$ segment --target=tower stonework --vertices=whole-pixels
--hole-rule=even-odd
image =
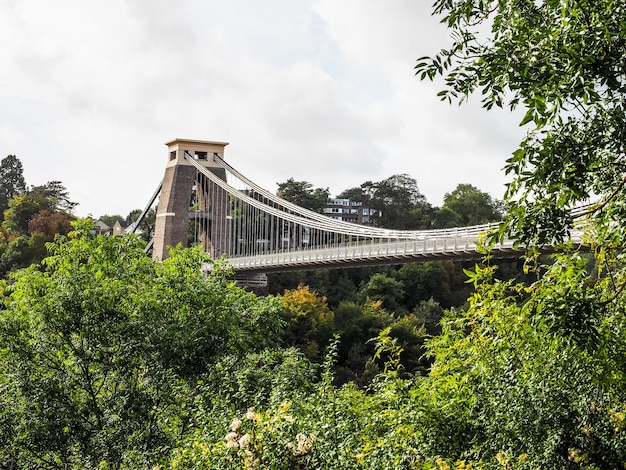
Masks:
[[[180,245],[187,246],[189,214],[190,203],[194,184],[198,192],[198,210],[206,215],[203,223],[205,230],[200,242],[205,250],[214,258],[219,258],[226,250],[226,245],[228,226],[224,222],[228,216],[227,197],[221,194],[222,190],[214,185],[208,185],[211,189],[205,192],[201,189],[207,187],[203,182],[206,178],[198,173],[195,167],[184,158],[187,153],[199,163],[222,179],[226,179],[225,170],[217,165],[213,160],[213,155],[217,154],[223,158],[224,148],[228,143],[220,142],[184,139],[175,139],[166,143],[168,150],[168,158],[156,218],[153,251],[153,258],[163,260],[169,256],[169,247]]]

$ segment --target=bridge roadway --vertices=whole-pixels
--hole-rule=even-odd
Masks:
[[[452,229],[448,231],[436,230],[437,235],[430,237],[426,231],[419,232],[420,238],[396,240],[391,239],[368,242],[349,243],[335,246],[284,250],[268,253],[260,253],[252,256],[232,257],[227,260],[237,273],[271,272],[327,267],[355,266],[404,263],[448,259],[461,260],[480,259],[484,254],[478,249],[480,240],[490,227],[489,225]],[[492,248],[492,254],[497,258],[518,257],[525,253],[523,249],[514,247],[514,241],[507,241]]]

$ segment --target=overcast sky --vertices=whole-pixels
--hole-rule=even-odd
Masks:
[[[460,106],[440,102],[436,95],[443,84],[418,81],[413,69],[419,56],[432,55],[447,44],[448,32],[431,13],[431,0],[226,0],[1,0],[0,5],[0,158],[15,153],[23,164],[26,181],[32,186],[59,179],[68,189],[80,215],[126,214],[145,205],[164,172],[167,155],[165,142],[174,138],[227,141],[225,158],[242,173],[271,191],[290,177],[330,189],[332,196],[367,181],[377,181],[402,172],[416,179],[420,190],[434,206],[460,183],[470,183],[500,199],[506,179],[501,169],[521,138],[520,117],[505,111],[483,111],[477,103]]]

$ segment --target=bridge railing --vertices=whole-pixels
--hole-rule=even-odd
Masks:
[[[245,257],[236,257],[228,260],[236,271],[268,271],[301,266],[328,265],[339,265],[347,263],[353,265],[401,262],[408,259],[421,260],[438,259],[448,257],[459,259],[474,259],[482,256],[482,252],[478,248],[479,238],[473,235],[465,237],[431,238],[419,240],[378,240],[372,243],[361,242],[335,246],[316,247],[315,249],[295,249]],[[514,249],[513,241],[499,245],[496,249],[503,254],[518,252]]]
[[[418,261],[439,260],[448,258],[458,260],[478,260],[485,256],[483,249],[479,248],[483,233],[469,233],[464,236],[427,238],[418,240],[377,240],[373,242],[359,242],[336,246],[325,246],[312,249],[295,249],[245,257],[236,257],[228,260],[237,272],[266,272],[311,267],[316,265],[337,266],[348,264],[352,266],[378,264],[407,262],[407,260]],[[505,240],[491,248],[490,254],[496,258],[520,257],[526,250],[513,240]],[[584,227],[572,231],[571,242],[575,245],[582,245]],[[554,246],[539,247],[541,251],[552,251]]]

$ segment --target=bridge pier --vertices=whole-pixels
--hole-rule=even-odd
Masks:
[[[163,260],[169,256],[169,248],[182,244],[183,248],[187,246],[188,234],[189,211],[193,189],[195,184],[198,197],[198,212],[204,216],[199,220],[202,229],[199,241],[205,250],[215,259],[228,251],[229,225],[226,221],[229,214],[228,196],[225,191],[215,185],[206,184],[206,178],[202,175],[184,158],[186,154],[222,179],[226,180],[225,170],[213,162],[213,155],[217,154],[223,158],[224,147],[229,143],[184,139],[175,139],[166,143],[168,147],[168,158],[156,218],[153,251],[153,258]]]

